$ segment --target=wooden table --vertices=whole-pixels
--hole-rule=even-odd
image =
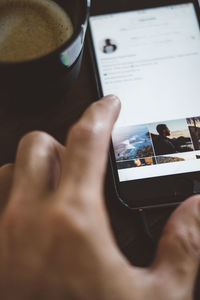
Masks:
[[[44,113],[33,114],[35,115],[15,113],[0,109],[0,138],[1,142],[0,151],[0,166],[6,163],[14,161],[18,142],[23,135],[33,130],[41,130],[47,132],[56,138],[59,142],[64,143],[68,129],[80,116],[84,110],[93,100],[97,98],[95,85],[93,77],[93,72],[87,47],[86,46],[84,55],[81,73],[79,79],[75,85],[68,93],[64,101],[58,103],[56,108],[48,110]],[[117,201],[112,188],[112,180],[109,170],[106,183],[107,189],[106,195],[108,210],[111,222],[117,243],[122,251],[134,265],[145,266],[150,264],[154,256],[154,249],[145,237],[138,215],[126,210]],[[170,208],[160,211],[155,211],[149,212],[148,217],[151,230],[157,241],[161,233],[164,225],[171,212]]]

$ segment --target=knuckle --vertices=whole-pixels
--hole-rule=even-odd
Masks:
[[[81,122],[75,125],[71,130],[71,137],[76,140],[80,141],[81,140],[92,140],[98,137],[101,132],[102,132],[101,127],[97,121],[95,120],[93,120],[89,122]]]
[[[30,145],[41,145],[41,142],[43,145],[48,143],[49,139],[51,138],[47,133],[39,131],[34,131],[32,132],[31,132],[22,137],[19,144],[19,148],[26,147],[26,146],[30,147]]]
[[[30,164],[33,162],[35,163],[37,156],[37,159],[46,159],[50,153],[54,153],[53,148],[54,150],[54,140],[51,136],[44,132],[41,132],[36,131],[29,133],[22,138],[19,144],[18,149],[18,153],[17,160],[20,156],[23,160],[28,159]],[[34,156],[34,160],[30,160],[30,158],[31,154],[33,158]]]

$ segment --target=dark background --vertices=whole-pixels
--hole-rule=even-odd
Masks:
[[[0,108],[0,138],[1,142],[0,149],[0,166],[9,162],[14,162],[17,146],[21,137],[32,130],[42,130],[52,135],[61,143],[65,142],[67,132],[71,125],[77,120],[88,105],[93,101],[97,99],[97,93],[94,78],[93,70],[87,44],[85,48],[81,73],[77,82],[68,93],[63,101],[58,101],[55,107],[50,109],[47,107],[45,112],[39,112],[32,115],[18,112],[12,112]],[[133,264],[140,266],[146,266],[150,264],[154,256],[155,249],[146,237],[143,229],[141,220],[137,213],[134,213],[122,207],[116,198],[113,189],[112,178],[108,167],[108,175],[106,181],[106,199],[110,218],[113,230],[118,244],[121,250]],[[173,209],[161,209],[163,210],[147,211],[147,218],[150,225],[150,229],[156,241],[158,241],[164,225]],[[110,8],[115,1],[93,0],[93,8],[103,9],[107,4]],[[125,4],[127,0],[121,0],[120,2]]]

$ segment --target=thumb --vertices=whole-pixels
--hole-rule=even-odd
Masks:
[[[165,281],[168,287],[173,293],[173,299],[192,299],[194,288],[195,280],[197,276],[198,269],[200,262],[200,196],[195,196],[183,203],[175,212],[170,219],[164,230],[158,249],[157,256],[153,265],[155,272],[159,274],[158,278],[166,279]],[[174,295],[175,292],[177,296]]]

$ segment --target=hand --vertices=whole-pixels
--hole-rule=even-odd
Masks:
[[[196,276],[200,259],[200,197],[195,197],[185,202],[171,217],[165,229],[158,248],[157,256],[152,266],[147,269],[143,269],[132,267],[118,249],[114,240],[104,204],[103,186],[111,131],[116,120],[120,109],[120,102],[115,96],[109,96],[91,106],[84,114],[80,121],[70,130],[67,140],[66,148],[62,146],[51,137],[44,133],[36,132],[29,134],[22,139],[19,145],[15,164],[6,166],[0,169],[0,197],[1,203],[0,230],[0,297],[4,300],[57,299],[107,300],[191,300]]]

